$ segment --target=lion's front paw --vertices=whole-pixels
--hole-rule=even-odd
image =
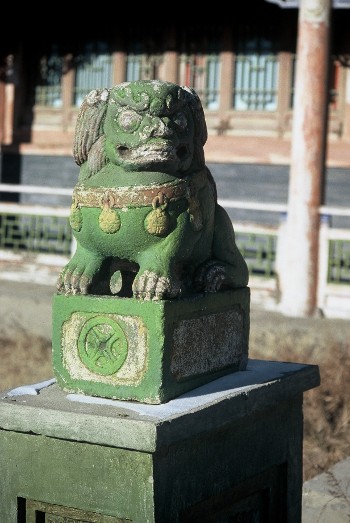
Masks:
[[[67,295],[74,294],[88,294],[89,288],[95,275],[100,267],[100,260],[96,261],[89,261],[88,263],[73,257],[71,261],[65,266],[59,275],[57,282],[57,289],[59,293],[63,293]]]
[[[214,260],[212,260],[205,263],[198,268],[195,274],[194,279],[194,286],[197,291],[206,292],[211,292],[213,293],[218,291],[222,285],[226,277],[226,272],[224,266]]]
[[[162,276],[150,271],[146,271],[136,277],[133,284],[133,294],[135,298],[146,300],[153,300],[155,301],[165,299],[170,299],[178,297],[181,292],[181,287],[178,282],[168,277]]]

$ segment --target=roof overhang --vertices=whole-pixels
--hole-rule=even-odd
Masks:
[[[299,8],[299,0],[264,0],[267,2],[275,4],[282,8]],[[332,3],[332,7],[335,9],[350,9],[350,0],[333,0]]]

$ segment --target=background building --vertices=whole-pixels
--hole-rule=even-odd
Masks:
[[[240,4],[239,14],[226,16],[221,7],[218,14],[204,16],[201,22],[194,22],[164,14],[164,23],[143,23],[124,17],[108,16],[107,12],[91,14],[91,24],[79,25],[78,17],[56,19],[55,26],[44,22],[38,38],[33,39],[34,28],[30,25],[22,32],[9,37],[0,44],[1,69],[0,90],[0,134],[4,152],[33,151],[37,152],[70,150],[78,110],[84,96],[93,88],[110,87],[119,82],[142,79],[162,79],[193,87],[201,98],[205,111],[209,134],[220,134],[250,136],[265,136],[289,138],[291,131],[298,16],[298,9],[282,9],[278,5],[262,0],[254,0]],[[350,9],[333,9],[329,97],[329,119],[328,134],[331,139],[346,140],[350,139],[350,31]]]
[[[47,14],[31,12],[20,31],[15,31],[15,16],[3,15],[3,25],[13,23],[7,37],[0,42],[0,127],[1,143],[0,182],[0,262],[12,265],[5,275],[16,277],[15,265],[21,274],[28,269],[29,278],[45,278],[39,268],[46,272],[53,265],[56,279],[57,264],[65,264],[75,247],[68,219],[72,188],[77,178],[78,168],[72,158],[73,137],[77,115],[83,98],[91,89],[112,86],[120,82],[141,79],[162,79],[193,87],[202,99],[209,133],[208,146],[219,152],[211,162],[233,162],[231,155],[221,155],[223,145],[230,152],[238,143],[246,149],[234,158],[248,158],[248,163],[256,161],[259,148],[264,142],[264,151],[274,152],[259,157],[259,163],[283,163],[293,142],[289,180],[298,181],[298,191],[288,192],[297,196],[291,204],[265,203],[258,188],[255,202],[247,201],[245,190],[237,200],[237,192],[224,192],[222,204],[234,212],[242,210],[244,223],[235,222],[237,242],[249,265],[253,295],[268,306],[279,307],[285,294],[282,281],[290,283],[290,288],[306,288],[305,273],[312,279],[312,292],[302,294],[307,301],[312,294],[312,306],[327,316],[349,316],[349,269],[350,231],[347,225],[335,225],[349,218],[348,202],[335,208],[332,199],[322,201],[326,194],[324,157],[329,144],[334,156],[347,157],[350,131],[350,0],[334,0],[328,27],[329,0],[299,0],[316,19],[326,7],[328,21],[322,24],[311,20],[312,31],[323,27],[311,44],[307,32],[300,30],[298,0],[252,0],[243,3],[228,15],[222,6],[215,6],[215,12],[201,15],[200,22],[192,22],[181,5],[148,6],[147,16],[142,20],[141,6],[130,6],[129,10],[97,4],[74,15],[74,5],[67,8],[61,4]],[[256,223],[250,212],[255,210],[273,218],[279,225]],[[299,253],[303,244],[307,270],[301,269],[300,257],[294,263],[290,253]],[[297,246],[293,249],[286,235],[286,230],[293,231]],[[230,166],[228,185],[232,186],[233,170],[242,160]],[[325,87],[328,56],[330,69],[329,84]],[[302,273],[302,278],[291,274],[295,267]],[[343,174],[345,196],[348,181]],[[27,17],[22,9],[20,14],[24,21]],[[327,45],[330,26],[330,51]],[[299,51],[300,61],[296,55],[297,42]],[[258,180],[259,168],[253,174]],[[326,102],[330,111],[323,111]]]

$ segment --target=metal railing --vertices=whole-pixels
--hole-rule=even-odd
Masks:
[[[328,242],[328,260],[327,283],[347,284],[350,285],[350,234],[348,230],[348,239],[340,239],[329,237]]]
[[[58,207],[38,205],[26,205],[19,203],[0,202],[0,249],[11,250],[15,252],[25,252],[59,254],[67,256],[71,255],[71,246],[73,239],[69,219],[70,208],[64,207]],[[26,185],[0,184],[1,193],[44,194],[63,196],[72,196],[72,189]]]
[[[75,243],[69,222],[70,207],[27,205],[20,203],[0,202],[0,261],[4,252],[20,253],[24,256],[31,253],[63,256],[66,260],[70,258],[75,247]],[[251,277],[261,281],[265,280],[274,281],[276,289],[278,285],[277,265],[279,235],[283,234],[281,226],[265,226],[248,222],[236,222],[234,226],[237,245],[247,263]],[[329,288],[336,286],[342,289],[344,301],[344,294],[350,299],[350,229],[337,229],[329,227],[329,220],[323,219],[320,233],[320,291],[322,295],[319,299],[320,304],[324,302],[329,293]],[[219,204],[227,210],[232,209],[286,213],[287,205],[219,199]],[[0,193],[14,193],[45,194],[61,196],[72,196],[72,189],[67,189],[27,185],[0,184]],[[323,206],[318,210],[323,217],[335,216],[350,217],[350,209]]]
[[[66,207],[59,207],[0,202],[0,249],[12,250],[16,252],[25,252],[58,254],[70,256],[73,238],[69,221],[70,208]],[[246,260],[251,273],[263,276],[270,277],[274,275],[274,267],[276,255],[277,231],[271,232],[271,228],[250,225],[250,231],[238,224],[235,228],[237,244]],[[0,184],[0,191],[10,193],[45,194],[61,196],[71,196],[73,190],[60,188],[26,185]],[[225,207],[248,208],[262,210],[274,210],[279,212],[285,208],[279,205],[260,204],[228,201],[218,202]]]

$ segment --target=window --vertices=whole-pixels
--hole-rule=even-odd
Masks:
[[[39,60],[39,69],[35,87],[35,104],[37,105],[55,107],[61,107],[62,103],[61,88],[61,84],[63,65],[63,58],[59,53],[58,45],[52,45],[50,52],[41,56]]]
[[[128,48],[126,66],[126,81],[151,80],[155,80],[159,79],[159,72],[163,59],[163,54],[159,50],[159,46],[155,45],[154,41],[147,38],[141,42],[136,40],[131,40]]]
[[[273,51],[273,42],[265,38],[254,37],[239,42],[237,52],[235,56],[233,102],[233,108],[236,110],[245,111],[249,110],[256,111],[277,111],[277,91],[279,68],[278,56]]]
[[[213,27],[211,31],[198,30],[198,28],[184,28],[181,38],[181,52],[179,62],[179,70],[180,84],[188,86],[193,88],[201,99],[204,109],[211,110],[217,110],[219,106],[220,80],[220,58],[219,31]]]
[[[107,88],[112,87],[113,80],[112,71],[112,57],[107,43],[100,41],[94,41],[86,43],[81,53],[75,59],[75,64],[76,70],[74,92],[73,102],[75,106],[80,106],[84,98],[91,90],[99,88]]]

